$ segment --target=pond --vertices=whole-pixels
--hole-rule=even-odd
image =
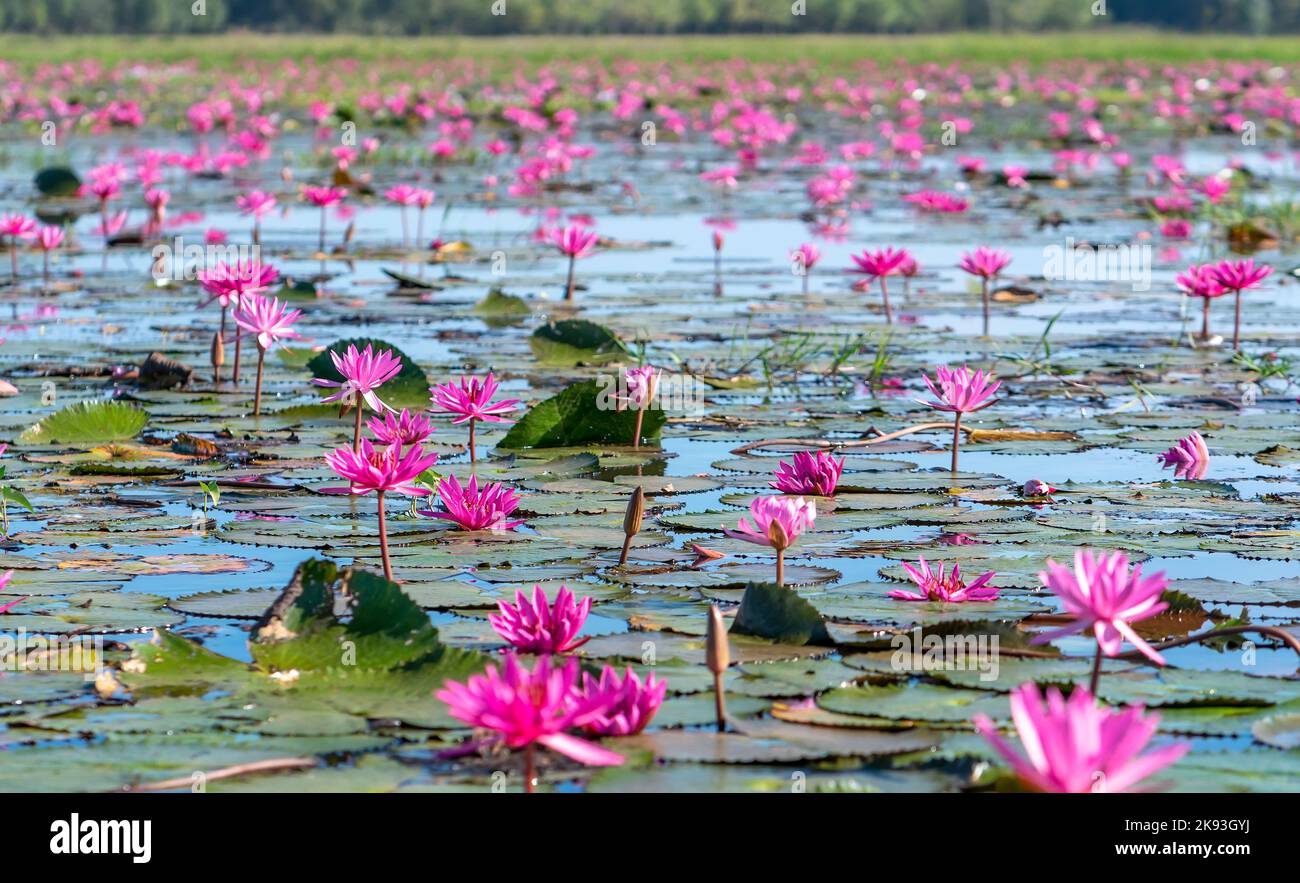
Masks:
[[[149,62],[14,68],[0,100],[0,234],[15,256],[0,350],[6,524],[0,597],[0,787],[9,790],[519,790],[787,790],[947,791],[1024,787],[987,731],[1016,744],[1011,711],[1028,683],[1160,712],[1151,750],[1190,748],[1154,778],[1181,790],[1292,790],[1300,778],[1300,681],[1296,677],[1300,592],[1297,241],[1296,70],[1259,63],[976,65],[821,68],[735,62],[639,64],[369,63],[362,78],[307,58],[198,70]],[[563,652],[592,680],[629,670],[667,686],[619,724],[552,708],[592,748],[561,751],[509,743],[438,698],[490,667],[561,665],[511,644],[489,616],[538,585],[558,614],[561,585],[592,603]],[[382,403],[433,423],[417,448],[438,459],[376,494],[345,470],[358,425],[313,377],[345,382],[327,356],[351,343],[394,352],[403,368],[375,388]],[[1085,549],[1124,553],[1156,587],[1161,610],[1131,617],[1133,634],[1164,658],[1155,666],[1127,636],[1094,672],[1094,628],[1033,643],[1078,614],[1039,574]],[[952,470],[952,413],[927,405],[939,365],[991,372],[1001,385],[963,418],[958,470]],[[1272,272],[1243,286],[1239,347],[1233,348],[1234,293],[1188,296],[1188,265],[1248,260]],[[997,588],[987,600],[896,599],[922,558]],[[493,375],[503,422],[431,410],[430,387]],[[518,499],[479,531],[457,522],[447,487],[474,479]],[[778,463],[829,450],[839,486],[829,495],[775,489]],[[728,532],[767,496],[816,518],[752,542]],[[265,296],[298,313],[259,343],[256,328],[236,341],[234,312]],[[924,635],[970,639],[980,658],[896,655]],[[220,307],[221,273],[240,259],[275,270]],[[1195,433],[1209,455],[1176,475],[1160,458]],[[661,371],[643,415],[624,373],[644,365]],[[1002,251],[987,287],[960,263],[979,246]],[[257,221],[237,201],[256,191],[274,197]],[[711,608],[732,633],[721,668]],[[718,733],[714,683],[722,683],[728,720]],[[20,215],[57,234],[2,228]],[[325,208],[311,203],[312,188],[339,188]],[[1202,300],[1209,300],[1212,339],[1201,338]],[[427,210],[399,189],[433,190]],[[362,429],[382,460],[381,430]]]

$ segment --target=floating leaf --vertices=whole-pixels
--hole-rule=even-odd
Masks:
[[[625,357],[627,353],[626,347],[613,332],[603,326],[586,320],[574,319],[564,319],[544,325],[535,330],[529,340],[530,347],[540,362],[553,365],[600,364]]]
[[[65,167],[48,167],[38,172],[34,179],[34,185],[43,197],[72,197],[77,195],[82,183],[80,179],[72,169]]]
[[[516,449],[538,447],[561,447],[590,442],[608,442],[630,445],[636,426],[636,412],[632,410],[616,410],[605,389],[594,379],[573,384],[556,395],[533,406],[499,443],[502,449]],[[653,440],[658,438],[666,419],[664,412],[658,409],[648,409],[643,413],[642,434],[644,439]],[[608,407],[602,408],[598,404],[603,398],[608,402]]]
[[[751,583],[746,588],[731,631],[737,634],[758,636],[789,644],[832,644],[831,640],[821,616],[813,606],[791,589],[772,583]]]
[[[117,401],[87,401],[74,404],[44,418],[23,433],[20,441],[30,444],[67,444],[122,441],[132,439],[143,429],[149,418],[146,412],[132,405]]]

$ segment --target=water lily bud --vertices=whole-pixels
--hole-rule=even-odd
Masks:
[[[628,538],[634,536],[641,530],[645,506],[645,495],[643,487],[638,485],[630,499],[625,514],[623,531]]]
[[[708,617],[706,659],[709,670],[715,674],[719,674],[725,671],[730,664],[729,646],[727,636],[727,631],[723,623],[720,608],[715,605],[711,605]]]
[[[211,363],[213,367],[218,369],[224,365],[224,347],[221,333],[218,329],[214,334],[211,346],[210,355]]]
[[[778,520],[774,519],[770,523],[768,529],[768,538],[773,548],[778,552],[783,552],[790,546],[790,540],[787,533]]]

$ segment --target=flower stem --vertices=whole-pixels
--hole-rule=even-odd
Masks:
[[[1203,298],[1203,316],[1202,331],[1201,335],[1203,340],[1208,341],[1210,338],[1210,298]]]
[[[885,311],[887,324],[893,325],[893,314],[887,288],[887,277],[881,275],[880,280],[883,303]]]
[[[1097,694],[1101,672],[1103,655],[1101,645],[1098,643],[1091,672],[1090,685],[1090,692],[1095,699]]]
[[[221,311],[220,336],[223,342],[227,339],[226,333],[227,327],[227,323],[228,307],[223,306]],[[220,366],[215,368],[215,379],[216,383],[220,384],[222,380]]]
[[[525,749],[525,793],[535,793],[535,788],[536,773],[535,764],[535,743],[529,743]]]
[[[779,548],[776,552],[776,572],[775,581],[778,586],[784,586],[784,550]]]
[[[726,727],[725,720],[726,716],[723,683],[723,672],[713,672],[715,699],[716,725],[718,733],[724,732]]]
[[[564,300],[569,301],[573,300],[575,281],[575,270],[576,256],[571,255],[568,270],[567,282]]]
[[[983,334],[984,338],[989,336],[990,316],[990,280],[984,276],[982,283]]]
[[[360,443],[362,426],[363,408],[363,401],[360,395],[355,396],[356,411],[354,426],[354,439],[353,444],[354,452],[358,452]]]
[[[326,226],[326,208],[322,205],[321,210],[320,224],[319,241],[319,252],[324,253],[325,248]]]
[[[635,422],[635,426],[633,442],[633,449],[638,451],[642,435],[644,412],[644,406],[637,411]]]
[[[240,334],[236,334],[234,360],[232,370],[232,381],[234,386],[238,389],[240,378],[240,359],[242,338]]]
[[[393,581],[393,576],[386,533],[386,517],[384,491],[377,491],[379,533],[381,554],[385,578],[391,582]]]
[[[1235,351],[1240,352],[1240,335],[1241,313],[1242,306],[1241,303],[1241,290],[1235,291],[1235,306],[1234,325],[1233,346]]]
[[[958,470],[958,460],[962,412],[955,412],[955,418],[953,428],[951,471],[955,474]]]
[[[260,409],[262,392],[263,372],[265,351],[258,346],[258,356],[255,391],[254,417],[260,416]]]

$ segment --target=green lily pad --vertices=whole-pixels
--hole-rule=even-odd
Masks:
[[[593,379],[571,385],[558,394],[535,405],[513,426],[498,446],[504,449],[563,447],[591,442],[608,442],[630,445],[636,428],[636,411],[629,409],[620,411],[610,407],[603,409],[597,404],[603,393],[599,382]],[[666,420],[663,410],[651,408],[644,411],[642,426],[642,439],[653,440],[658,438]]]
[[[66,444],[123,441],[134,438],[143,429],[149,418],[145,411],[127,403],[115,401],[87,401],[71,405],[42,419],[24,432],[19,439],[25,444]]]
[[[530,346],[537,359],[545,364],[552,365],[602,364],[626,357],[628,349],[611,330],[594,322],[578,319],[563,319],[546,324],[536,329],[529,339]]]
[[[731,630],[737,634],[758,636],[789,644],[817,644],[826,645],[832,642],[820,615],[815,608],[791,589],[772,583],[752,583],[747,586]]]
[[[77,195],[82,184],[81,180],[73,170],[67,167],[56,166],[42,169],[35,175],[34,184],[43,197],[72,197]]]

